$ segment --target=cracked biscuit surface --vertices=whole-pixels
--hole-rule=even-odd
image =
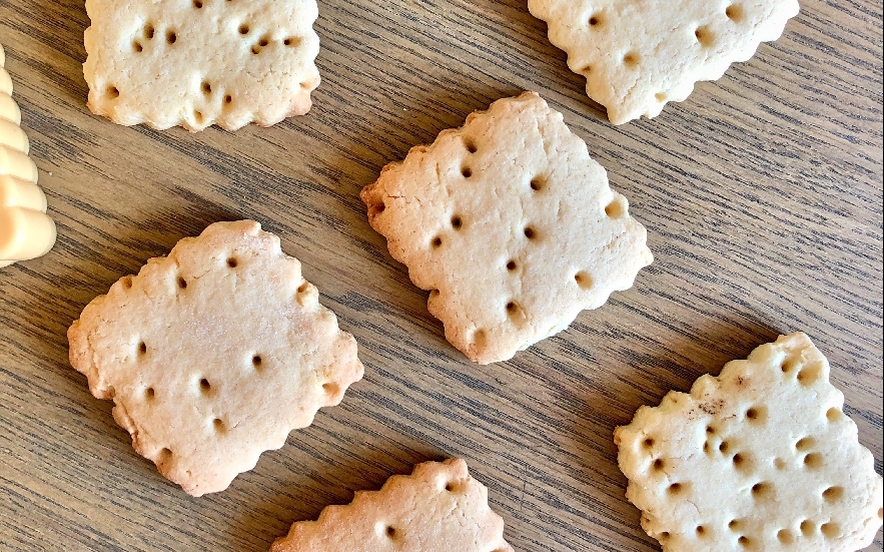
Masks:
[[[335,315],[319,303],[318,290],[303,278],[299,261],[282,253],[278,238],[251,221],[212,223],[199,237],[180,240],[167,257],[151,259],[136,276],[126,276],[115,283],[107,294],[91,301],[68,331],[71,365],[86,376],[93,396],[114,401],[113,418],[131,434],[135,451],[154,462],[161,473],[193,496],[225,490],[237,474],[252,469],[263,451],[282,447],[290,431],[310,425],[318,408],[339,404],[348,386],[362,378],[363,371],[353,336],[339,330]]]

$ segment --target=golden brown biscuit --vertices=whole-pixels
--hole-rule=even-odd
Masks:
[[[319,408],[338,404],[349,385],[361,379],[363,372],[354,337],[339,330],[335,315],[319,303],[317,289],[303,278],[299,261],[283,254],[277,237],[264,231],[253,221],[212,223],[199,237],[180,240],[167,257],[151,259],[136,276],[126,276],[113,285],[108,294],[94,299],[68,331],[71,365],[87,376],[90,390],[97,398],[114,400],[113,418],[131,434],[136,451],[155,463],[162,474],[194,496],[224,490],[238,473],[252,469],[263,451],[282,447],[291,430],[308,426]]]
[[[318,520],[294,523],[288,535],[272,543],[271,552],[513,552],[503,537],[503,520],[488,507],[487,489],[469,475],[466,463],[459,459],[450,459],[443,462],[427,462],[417,465],[410,476],[393,476],[377,492],[357,491],[352,502],[345,506],[330,506],[324,509]]]
[[[610,189],[605,170],[589,156],[586,144],[568,129],[561,114],[551,109],[537,94],[528,92],[516,97],[497,100],[487,111],[470,114],[462,128],[443,131],[432,145],[414,147],[403,162],[385,166],[378,180],[361,192],[371,226],[386,238],[391,255],[408,267],[410,279],[419,287],[430,291],[428,311],[443,322],[447,340],[474,362],[483,364],[510,359],[516,352],[566,328],[582,310],[600,307],[613,291],[630,288],[639,270],[652,262],[644,227],[629,216],[626,198]]]

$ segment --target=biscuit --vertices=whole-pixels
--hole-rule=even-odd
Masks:
[[[42,256],[52,248],[56,240],[56,227],[54,221],[46,215],[47,203],[45,195],[38,185],[38,169],[29,156],[30,146],[27,136],[20,126],[21,113],[16,102],[12,99],[13,85],[11,78],[5,67],[5,51],[0,44],[0,268],[16,262]]]
[[[695,382],[689,394],[669,392],[658,407],[640,407],[630,425],[616,428],[614,438],[619,448],[619,466],[629,480],[627,498],[642,511],[642,528],[661,543],[664,551],[853,551],[871,544],[882,521],[882,478],[875,472],[873,455],[858,442],[856,424],[842,412],[843,394],[829,383],[829,363],[804,334],[794,333],[755,349],[747,359],[729,362],[718,377],[704,375]]]
[[[798,0],[735,0],[720,2],[703,0],[528,0],[529,11],[536,17],[547,22],[550,42],[567,53],[569,69],[587,78],[586,93],[590,98],[607,108],[609,120],[616,125],[644,116],[650,118],[657,116],[668,101],[682,102],[690,95],[697,81],[718,80],[732,63],[745,61],[752,57],[761,41],[774,41],[781,36],[787,21],[799,12]]]
[[[136,276],[125,276],[112,286],[109,293],[90,302],[68,331],[71,365],[86,376],[93,396],[114,401],[113,418],[131,434],[135,451],[157,464],[160,473],[194,496],[224,490],[238,473],[252,469],[263,451],[282,447],[290,430],[309,426],[319,408],[338,404],[349,385],[361,379],[363,372],[354,337],[339,330],[335,315],[319,303],[317,289],[302,277],[300,262],[283,254],[277,237],[264,231],[253,221],[212,223],[199,237],[182,239],[166,257],[151,259]]]
[[[463,127],[443,131],[432,145],[413,147],[403,162],[386,165],[377,181],[361,191],[371,226],[386,238],[391,255],[408,267],[410,277],[417,286],[429,291],[428,311],[444,323],[446,339],[470,359],[482,365],[511,358],[516,352],[566,328],[582,310],[601,307],[612,291],[630,288],[639,270],[653,260],[646,243],[646,229],[629,216],[626,198],[610,189],[605,170],[590,157],[585,143],[568,129],[561,114],[553,110],[535,93],[495,101],[486,112],[471,113]]]
[[[277,539],[270,548],[271,552],[454,552],[513,552],[503,537],[504,520],[489,508],[487,501],[487,489],[469,475],[466,463],[460,459],[449,459],[443,462],[427,462],[417,465],[410,476],[393,476],[377,492],[357,491],[350,505],[325,507],[317,521],[295,522],[287,536]]]
[[[137,0],[124,3],[108,0],[86,0],[86,9],[92,23],[83,36],[87,57],[84,67],[85,79],[89,86],[88,106],[91,111],[122,125],[146,124],[158,130],[180,125],[191,131],[202,130],[213,124],[232,131],[252,122],[269,127],[287,117],[306,113],[311,107],[310,94],[321,81],[314,62],[319,50],[319,39],[312,26],[318,15],[316,0],[255,0],[234,2],[221,0]]]

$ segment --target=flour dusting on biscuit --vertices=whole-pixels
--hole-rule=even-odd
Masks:
[[[151,259],[136,276],[126,276],[113,285],[108,294],[92,300],[68,331],[71,365],[87,376],[90,390],[97,398],[114,400],[113,418],[131,434],[135,451],[154,462],[162,474],[194,496],[225,490],[238,473],[252,469],[263,451],[282,447],[290,431],[310,425],[318,408],[339,404],[348,386],[362,378],[363,371],[353,336],[338,329],[335,315],[319,303],[317,289],[303,278],[299,261],[282,253],[278,237],[264,231],[253,221],[212,223],[199,237],[180,240],[167,257]]]
[[[271,552],[454,552],[514,552],[503,536],[504,521],[488,507],[487,489],[469,475],[466,463],[459,459],[450,459],[443,462],[427,462],[417,465],[410,476],[392,476],[378,492],[357,491],[352,502],[345,506],[330,506],[324,509],[318,520],[294,523],[287,535],[272,543]]]
[[[215,124],[231,131],[252,122],[262,126],[272,125],[287,117],[306,113],[311,107],[310,94],[321,81],[314,62],[319,50],[319,39],[312,26],[319,13],[316,0],[136,0],[122,3],[109,0],[86,0],[86,8],[92,24],[85,32],[86,61],[83,70],[89,87],[88,107],[95,113],[122,125],[145,124],[160,129],[180,125],[194,132]]]
[[[587,78],[586,91],[589,97],[607,108],[610,122],[620,124],[644,116],[650,118],[659,114],[668,101],[684,101],[693,90],[695,82],[720,78],[732,63],[745,61],[752,57],[761,42],[775,40],[781,36],[787,21],[799,12],[798,0],[643,0],[527,0],[530,13],[547,23],[550,42],[568,54],[568,67]]]
[[[689,394],[670,392],[656,408],[641,406],[631,424],[616,429],[615,440],[619,447],[619,466],[629,480],[627,498],[642,511],[642,527],[662,544],[664,551],[853,551],[870,545],[882,523],[882,478],[875,471],[873,455],[858,442],[856,424],[842,412],[844,397],[829,381],[829,363],[804,334],[797,332],[755,349],[747,359],[728,363],[717,378],[706,374],[696,381]]]
[[[561,114],[551,109],[536,93],[495,101],[487,111],[470,114],[462,128],[443,131],[432,145],[414,147],[403,162],[386,165],[377,181],[361,191],[371,226],[386,238],[391,256],[407,265],[412,282],[429,292],[428,311],[444,323],[446,338],[470,359],[482,365],[511,358],[516,352],[566,328],[582,310],[600,307],[613,291],[630,288],[639,270],[653,260],[646,243],[646,229],[629,215],[626,198],[610,189],[605,170],[589,156],[586,144],[568,129]]]

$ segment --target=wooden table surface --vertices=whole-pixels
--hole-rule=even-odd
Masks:
[[[50,254],[0,270],[0,550],[264,550],[296,520],[314,519],[325,505],[350,502],[354,489],[378,489],[385,479],[429,458],[464,457],[506,523],[505,536],[517,551],[660,550],[639,527],[639,511],[624,499],[626,481],[617,468],[612,432],[642,404],[657,403],[669,389],[687,390],[694,379],[787,332],[804,330],[827,357],[863,444],[873,452],[878,473],[882,471],[882,11],[881,0],[806,0],[780,40],[761,45],[754,59],[731,67],[718,82],[699,83],[687,102],[668,105],[659,117],[614,127],[584,94],[584,79],[567,70],[564,54],[548,43],[545,27],[518,0],[320,2],[321,78],[310,113],[267,128],[247,127],[232,133],[213,128],[197,134],[115,125],[85,109],[83,32],[89,24],[82,0],[1,0],[0,33],[23,122],[59,234]],[[366,372],[338,407],[321,410],[312,426],[292,433],[283,449],[265,453],[253,471],[243,474],[224,492],[192,500],[133,451],[129,435],[112,421],[110,402],[93,399],[83,377],[69,366],[66,330],[88,302],[120,278],[215,221],[253,217],[282,238],[283,251],[302,260],[305,275],[358,341]],[[426,300],[368,225],[359,190],[375,180],[382,166],[497,99],[536,90],[556,109],[608,172],[612,187],[629,198],[631,214],[647,227],[654,264],[640,272],[633,289],[614,294],[604,307],[582,313],[569,329],[500,364],[482,367],[471,363],[444,341],[441,325],[427,313]],[[871,549],[882,549],[881,531]]]

